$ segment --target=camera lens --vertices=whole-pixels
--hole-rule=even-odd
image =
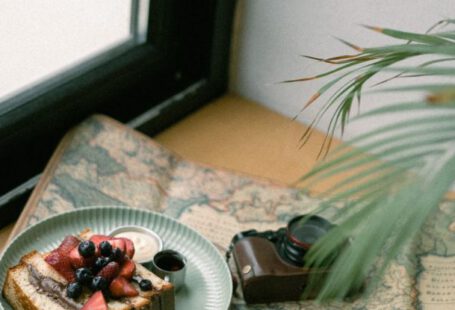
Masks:
[[[305,215],[304,215],[293,218],[288,224],[286,234],[281,241],[279,248],[282,258],[288,262],[299,267],[304,265],[304,256],[307,251],[317,240],[328,232],[333,226],[330,222],[318,216],[312,215],[311,216]]]

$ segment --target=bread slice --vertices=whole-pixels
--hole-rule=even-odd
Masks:
[[[68,309],[80,309],[90,297],[90,291],[84,288],[83,294],[77,299],[73,300],[65,296],[65,292],[68,282],[51,266],[44,260],[45,255],[41,254],[36,251],[32,251],[21,258],[19,264],[13,267],[9,268],[2,291],[4,297],[11,305],[15,309],[33,310],[36,309],[57,310]],[[153,289],[149,291],[141,291],[137,283],[133,282],[132,283],[140,294],[135,297],[125,297],[117,300],[111,299],[108,303],[108,309],[119,310],[135,309],[168,310],[174,310],[174,290],[172,284],[163,280],[151,272],[140,264],[136,264],[136,270],[135,275],[139,276],[152,282]],[[86,238],[91,234],[90,231],[84,231],[81,237]]]
[[[63,278],[46,263],[38,252],[33,251],[22,258],[19,264],[9,269],[6,278],[3,290],[3,295],[14,309],[32,309],[30,310],[39,309],[56,310],[65,309],[58,302],[42,293],[39,289],[32,284],[29,278],[30,272],[26,262],[30,262],[33,264],[38,263],[37,268],[41,271],[45,271],[48,276],[59,280],[65,286],[67,281]]]
[[[63,291],[68,282],[49,265],[44,260],[41,254],[36,251],[33,251],[22,257],[19,264],[9,269],[7,275],[3,289],[3,295],[10,303],[14,309],[63,309],[70,308],[73,306],[60,301],[56,298],[52,298],[53,294],[47,292],[41,287],[42,283],[38,284],[32,278],[32,274],[39,274],[46,278],[46,284],[55,284],[55,289]]]

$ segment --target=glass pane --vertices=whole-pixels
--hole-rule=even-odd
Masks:
[[[42,0],[38,1],[24,0],[0,0],[0,101],[6,97],[14,93],[77,64],[126,41],[131,38],[130,30],[132,1],[122,0]]]

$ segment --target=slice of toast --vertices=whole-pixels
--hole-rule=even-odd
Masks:
[[[48,310],[75,309],[81,309],[92,293],[85,287],[83,294],[75,300],[69,298],[65,296],[65,292],[68,282],[51,266],[44,260],[45,255],[41,254],[36,251],[33,251],[22,257],[18,265],[9,268],[3,288],[3,295],[14,309],[44,309]],[[111,299],[107,304],[109,309],[119,310],[134,309],[169,310],[174,310],[174,292],[172,284],[161,279],[141,265],[136,263],[136,268],[135,275],[151,281],[154,289],[147,291],[142,291],[136,282],[131,283],[138,291],[140,295],[133,297],[124,297],[120,299]],[[91,235],[90,231],[86,230],[81,235],[82,239],[85,239]]]
[[[56,310],[65,309],[64,307],[53,299],[40,292],[39,289],[32,284],[29,278],[30,272],[27,264],[30,263],[41,271],[45,272],[46,275],[59,281],[64,285],[67,284],[66,280],[62,277],[45,262],[41,255],[37,252],[33,251],[23,257],[22,258],[19,264],[11,268],[9,268],[3,288],[3,295],[13,308],[14,309],[39,309]]]

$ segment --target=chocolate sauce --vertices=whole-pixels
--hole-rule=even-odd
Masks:
[[[31,265],[28,265],[29,276],[29,280],[32,285],[38,289],[38,291],[43,292],[49,297],[66,309],[70,309],[75,310],[81,309],[83,305],[70,298],[66,296],[66,286],[56,281],[49,277],[46,277],[43,275]]]

